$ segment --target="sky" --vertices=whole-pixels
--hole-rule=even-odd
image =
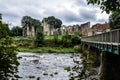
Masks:
[[[3,22],[9,23],[10,24],[10,28],[14,26],[21,26],[21,20],[23,16],[31,16],[32,18],[39,19],[41,22],[44,17],[52,16],[56,16],[55,17],[60,19],[61,20],[62,20],[63,25],[70,25],[79,24],[85,23],[90,21],[91,23],[91,25],[93,25],[97,23],[103,23],[108,22],[108,17],[109,15],[104,12],[103,14],[98,5],[87,5],[87,1],[85,0],[0,0],[0,13],[2,13]]]

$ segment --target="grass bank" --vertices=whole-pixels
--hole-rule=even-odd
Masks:
[[[18,51],[21,52],[27,52],[40,53],[74,53],[75,52],[73,48],[71,47],[67,48],[57,47],[40,47],[36,48],[32,47],[18,47]]]

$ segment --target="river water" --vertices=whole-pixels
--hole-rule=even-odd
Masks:
[[[18,75],[23,78],[18,79],[21,80],[69,80],[69,75],[68,77],[69,73],[63,69],[66,67],[73,66],[74,66],[73,59],[70,57],[73,55],[69,53],[65,54],[59,53],[60,54],[56,53],[58,54],[54,53],[43,53],[45,54],[37,53],[30,53],[22,52],[18,52],[18,56],[22,58],[19,60],[20,64],[18,68],[19,72],[18,71]]]

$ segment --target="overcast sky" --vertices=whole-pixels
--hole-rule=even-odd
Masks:
[[[0,13],[2,13],[3,19],[4,22],[8,22],[13,25],[10,26],[12,26],[21,25],[21,21],[22,17],[27,15],[40,20],[40,21],[44,18],[42,17],[55,16],[57,18],[61,19],[64,25],[80,24],[83,23],[90,21],[92,25],[93,24],[98,23],[103,23],[108,21],[108,15],[104,12],[105,13],[101,13],[101,11],[97,5],[93,6],[91,5],[87,5],[87,4],[86,0],[0,0]]]

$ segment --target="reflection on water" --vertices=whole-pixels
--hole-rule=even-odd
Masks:
[[[73,54],[58,54],[52,53],[54,54],[49,53],[51,54],[43,53],[45,54],[31,53],[26,53],[20,52],[19,51],[18,56],[23,57],[19,60],[20,64],[19,68],[19,72],[18,74],[23,78],[18,79],[21,80],[38,80],[36,79],[45,80],[69,80],[69,76],[68,78],[69,73],[63,69],[65,68],[63,67],[74,66],[73,59],[69,57]]]

